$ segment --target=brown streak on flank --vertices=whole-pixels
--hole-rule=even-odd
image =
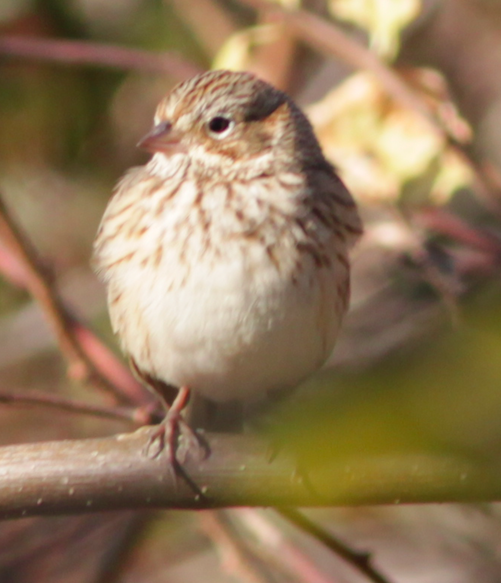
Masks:
[[[341,221],[334,212],[330,209],[324,214],[328,214],[329,220],[330,218],[331,223],[328,227],[332,229],[336,226],[342,226],[342,222]]]
[[[138,225],[142,217],[138,218],[135,222],[130,224],[128,228],[125,232],[126,239],[131,240],[137,239]]]
[[[113,296],[110,300],[110,305],[116,306],[119,302],[123,294],[124,293],[120,292],[113,295]]]
[[[187,239],[186,237],[184,243],[181,247],[179,253],[179,263],[181,264],[185,264],[186,262],[186,251],[187,243]],[[184,279],[186,279],[186,276],[184,276]]]
[[[195,207],[199,207],[201,203],[204,196],[204,191],[201,184],[197,181],[196,187],[197,193],[194,202]]]
[[[296,245],[298,251],[307,253],[309,255],[313,258],[314,262],[317,267],[322,267],[323,263],[322,257],[317,248],[313,245],[309,243],[302,242],[298,242]]]
[[[148,188],[144,188],[142,195],[142,198],[151,198],[157,192],[160,187],[161,189],[161,184],[150,184]]]
[[[156,250],[153,259],[153,263],[155,268],[158,268],[162,260],[163,256],[163,246],[159,245]]]
[[[280,272],[280,262],[276,256],[275,253],[274,249],[274,245],[267,245],[265,249],[268,257],[276,269],[279,274]]]
[[[158,212],[158,214],[162,213],[165,209],[165,207],[168,201],[175,197],[183,185],[184,183],[184,177],[183,180],[180,180],[177,186],[165,196],[162,197],[159,203]]]
[[[302,219],[298,218],[295,218],[295,222],[296,224],[307,237],[309,237],[309,233],[307,228]]]
[[[329,196],[338,204],[346,208],[355,208],[356,204],[351,200],[346,200],[339,195],[331,191],[330,193],[329,191]]]
[[[208,219],[207,214],[203,208],[200,208],[199,212],[200,216],[200,222],[202,226],[202,231],[207,240],[207,246],[209,246],[208,243],[210,242],[209,231],[210,226],[211,222],[209,218]]]
[[[116,212],[109,215],[108,215],[107,219],[111,220],[119,217],[124,213],[126,212],[133,206],[137,203],[137,201],[133,201],[121,208]]]
[[[101,229],[96,237],[96,240],[94,246],[94,254],[95,256],[99,255],[101,249],[108,243],[116,239],[116,233],[109,234],[111,235],[102,236],[104,229]]]
[[[336,257],[339,263],[340,263],[345,267],[347,271],[351,268],[350,267],[347,257],[343,254],[339,252],[337,252],[336,255]]]
[[[312,210],[312,214],[325,226],[329,228],[333,227],[332,226],[332,222],[329,220],[331,217],[322,212],[319,208],[313,206]]]
[[[123,262],[127,262],[133,257],[135,253],[131,252],[126,255],[106,265],[107,270],[108,269],[114,267],[119,264]]]
[[[353,227],[347,224],[343,224],[344,229],[350,233],[358,235],[360,235],[363,233],[363,229]]]

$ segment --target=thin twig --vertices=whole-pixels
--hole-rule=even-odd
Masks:
[[[56,290],[34,247],[12,218],[6,206],[0,196],[0,240],[17,260],[24,270],[24,281],[26,288],[37,301],[44,313],[56,337],[60,349],[69,364],[68,375],[75,380],[90,382],[105,393],[112,394],[121,401],[141,402],[142,392],[138,387],[134,388],[122,386],[118,387],[107,379],[97,368],[82,348],[75,332],[75,319],[63,303]]]
[[[120,420],[135,424],[139,426],[151,422],[151,415],[146,408],[131,408],[114,406],[110,407],[93,404],[82,401],[67,398],[40,391],[30,391],[25,393],[0,391],[0,403],[12,405],[31,406],[40,406],[63,410],[80,414],[86,414],[104,418]]]
[[[146,401],[146,392],[131,374],[131,372],[102,341],[96,334],[81,322],[79,322],[70,308],[66,305],[66,311],[71,314],[73,332],[84,351],[97,369],[105,376],[107,380],[131,398],[134,403],[142,403]],[[0,273],[14,285],[26,289],[28,288],[29,277],[25,266],[16,255],[5,246],[0,242]]]
[[[390,580],[377,571],[371,564],[371,554],[358,552],[354,551],[344,543],[340,541],[327,531],[310,520],[296,510],[292,509],[280,509],[278,511],[281,515],[300,529],[312,536],[350,564],[354,568],[366,576],[367,578],[375,583],[390,583]]]
[[[168,74],[180,82],[199,73],[204,70],[176,54],[164,52],[159,53],[110,45],[80,41],[40,38],[21,36],[6,35],[0,37],[0,54],[37,60],[56,62],[69,65],[74,64],[107,67],[128,70],[137,70],[143,72],[152,72]]]
[[[288,569],[286,574],[289,580],[292,574],[306,583],[336,583],[332,575],[326,576],[305,552],[287,538],[284,532],[263,515],[261,509],[241,508],[232,511],[232,516],[236,517],[254,536],[259,542],[262,552],[267,554],[269,560],[279,564],[282,570]]]
[[[135,404],[141,405],[155,402],[153,394],[146,390],[133,376],[129,368],[123,364],[104,342],[88,327],[78,320],[72,314],[73,328],[73,333],[80,344],[84,352],[97,370],[102,372],[105,377],[113,386],[118,388],[131,401]]]
[[[477,228],[467,223],[460,217],[442,208],[430,207],[421,210],[417,213],[413,215],[413,220],[419,225],[449,238],[466,246],[477,250],[483,253],[499,258],[501,257],[501,239],[490,233]]]
[[[250,583],[270,583],[270,578],[265,575],[257,566],[255,561],[253,561],[249,550],[234,530],[221,511],[209,511],[200,513],[200,523],[204,531],[213,542],[221,556],[222,565],[228,573],[236,575],[241,580]]]

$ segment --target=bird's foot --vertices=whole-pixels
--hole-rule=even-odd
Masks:
[[[182,414],[183,410],[189,401],[190,395],[189,387],[182,387],[161,423],[154,427],[145,450],[146,455],[153,459],[165,453],[171,466],[177,473],[181,465],[185,462],[188,455],[193,453],[199,457],[206,458],[208,451],[207,445],[200,435],[187,423]]]

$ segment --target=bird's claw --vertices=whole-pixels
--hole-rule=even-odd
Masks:
[[[190,426],[179,412],[171,409],[167,413],[163,421],[153,429],[145,449],[145,455],[152,459],[158,458],[161,454],[165,454],[169,463],[173,468],[177,468],[185,463],[189,455],[194,454],[200,459],[206,459],[208,452],[208,448],[204,439],[193,429]]]

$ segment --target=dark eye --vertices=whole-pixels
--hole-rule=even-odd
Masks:
[[[220,116],[216,116],[209,121],[208,126],[209,130],[213,133],[217,134],[221,134],[227,130],[232,125],[232,121],[226,117]]]

